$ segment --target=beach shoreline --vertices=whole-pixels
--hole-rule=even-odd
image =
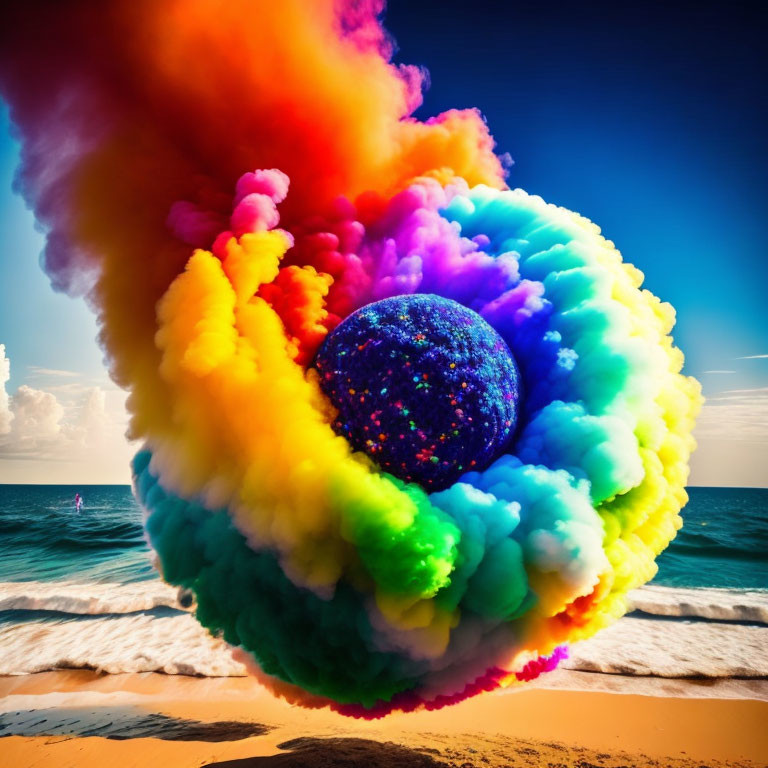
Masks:
[[[759,556],[764,538],[762,510],[768,507],[768,492],[694,493],[686,514],[687,526],[660,560],[660,579],[629,594],[628,614],[592,638],[571,645],[559,668],[523,685],[477,697],[439,711],[397,714],[372,722],[349,719],[329,711],[300,709],[275,698],[253,680],[222,639],[212,635],[194,619],[195,604],[156,577],[138,509],[128,487],[89,492],[92,507],[77,517],[66,515],[67,539],[62,548],[60,499],[71,498],[68,489],[8,489],[2,521],[10,535],[0,544],[0,766],[77,766],[82,768],[221,765],[230,759],[232,768],[363,766],[580,768],[768,766],[764,721],[768,721],[768,592]]]
[[[754,699],[707,697],[640,694],[618,685],[614,692],[533,686],[483,695],[443,710],[394,715],[372,722],[345,718],[327,710],[305,710],[275,698],[251,678],[200,678],[149,673],[106,675],[80,669],[0,678],[1,732],[39,734],[5,736],[0,747],[7,765],[133,766],[165,763],[171,766],[216,765],[228,760],[243,761],[232,766],[306,765],[541,766],[759,766],[768,763],[768,737],[763,726],[768,719],[768,702]],[[260,732],[248,736],[248,727]],[[619,677],[593,674],[593,678]]]

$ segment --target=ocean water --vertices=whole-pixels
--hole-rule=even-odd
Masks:
[[[141,512],[128,486],[34,486],[0,485],[0,674],[22,674],[60,668],[90,668],[112,673],[145,671],[212,676],[242,675],[246,672],[223,642],[208,635],[194,620],[175,589],[160,581],[143,533]],[[755,682],[768,679],[768,489],[691,488],[689,503],[683,511],[685,526],[659,560],[659,572],[654,581],[631,595],[633,609],[625,618],[593,638],[574,647],[566,669],[656,678],[738,678]],[[75,511],[74,497],[78,491],[85,501],[81,512]]]
[[[113,582],[125,584],[157,577],[143,533],[142,515],[129,486],[0,485],[0,583],[22,581],[52,581],[75,580],[85,582]],[[74,497],[78,491],[85,501],[80,512],[75,512]]]
[[[653,583],[679,587],[705,587],[768,590],[768,489],[716,488],[688,488],[690,499],[683,511],[684,526],[658,561],[659,571]]]

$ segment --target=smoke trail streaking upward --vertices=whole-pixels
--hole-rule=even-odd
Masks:
[[[392,45],[379,23],[380,2],[138,0],[110,3],[29,3],[3,13],[0,84],[24,146],[18,185],[49,235],[43,262],[56,288],[85,296],[97,313],[114,380],[130,390],[131,434],[146,444],[134,461],[135,485],[166,580],[195,592],[198,620],[225,638],[273,691],[308,706],[330,706],[347,715],[377,717],[395,709],[436,708],[493,688],[531,679],[558,664],[569,642],[589,636],[625,612],[625,593],[654,576],[654,560],[679,528],[693,423],[700,401],[698,383],[680,375],[682,355],[672,344],[673,309],[640,288],[642,276],[589,221],[518,190],[508,191],[486,127],[476,111],[451,111],[423,123],[409,116],[420,101],[421,71],[390,64]],[[516,423],[500,422],[504,440],[484,443],[484,463],[456,451],[442,461],[459,479],[427,490],[415,484],[407,461],[441,462],[441,446],[461,445],[473,413],[498,413],[480,397],[518,397],[500,385],[450,378],[475,352],[425,328],[405,341],[374,333],[358,345],[391,343],[392,370],[376,372],[381,409],[368,389],[338,389],[342,368],[320,374],[313,361],[326,339],[350,339],[335,327],[371,302],[411,295],[434,296],[468,307],[469,338],[508,346],[522,385]],[[386,440],[403,440],[402,468],[375,463]],[[413,403],[386,397],[391,382],[414,382]],[[336,417],[345,402],[362,422],[349,426]],[[445,422],[429,388],[451,404]],[[407,429],[386,422],[390,404]],[[420,349],[417,366],[404,344]],[[474,422],[473,441],[486,435]],[[343,435],[361,435],[354,448]],[[378,321],[367,309],[367,329]]]

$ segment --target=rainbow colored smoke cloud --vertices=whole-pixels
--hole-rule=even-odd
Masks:
[[[136,492],[147,513],[147,530],[166,579],[196,593],[198,620],[225,638],[265,684],[292,701],[367,717],[450,704],[483,691],[531,679],[558,664],[568,643],[588,637],[623,614],[627,592],[654,577],[655,559],[679,529],[700,387],[680,373],[684,359],[669,337],[675,311],[641,287],[642,276],[588,220],[519,190],[508,190],[486,126],[476,111],[451,111],[422,123],[410,116],[420,100],[422,72],[390,63],[392,44],[378,22],[382,2],[199,0],[122,0],[108,4],[28,2],[3,11],[0,51],[0,89],[24,144],[18,184],[49,236],[43,262],[56,288],[84,296],[97,312],[113,378],[130,391],[131,436],[145,443],[134,462]],[[310,363],[327,333],[354,310],[374,300],[406,293],[436,293],[474,309],[502,335],[517,359],[526,394],[518,431],[508,454],[436,494],[396,479],[356,452],[329,426],[334,415]]]

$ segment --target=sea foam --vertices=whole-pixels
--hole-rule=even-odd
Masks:
[[[79,620],[29,621],[0,628],[0,675],[19,675],[58,669],[90,669],[107,673],[154,672],[212,677],[245,675],[244,667],[232,659],[230,647],[221,640],[213,637],[188,614],[181,613],[171,616],[156,616],[148,614],[135,614],[116,617]]]
[[[714,588],[697,589],[648,585],[629,593],[630,609],[656,616],[683,617],[700,618],[721,621],[736,621],[768,624],[768,592],[755,590],[718,589]]]
[[[49,611],[80,615],[120,614],[151,610],[160,607],[165,607],[183,610],[178,589],[158,580],[147,580],[127,584],[107,583],[43,582],[33,581],[0,583],[0,611]]]
[[[185,609],[177,591],[157,579],[124,585],[39,582],[0,582],[0,631],[0,674],[15,675],[65,668],[88,668],[110,673],[147,672],[208,676],[240,676],[246,674],[244,667],[231,656],[231,647],[202,628]],[[637,677],[721,679],[731,677],[755,681],[768,678],[768,592],[715,589],[683,589],[654,586],[639,589],[630,595],[634,612],[594,638],[572,646],[570,659],[562,666],[568,670]]]

